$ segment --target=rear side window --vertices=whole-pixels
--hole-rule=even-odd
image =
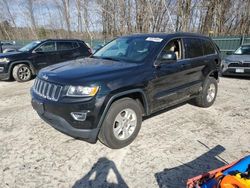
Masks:
[[[58,51],[63,50],[69,50],[74,49],[80,46],[79,45],[77,42],[57,42],[57,50],[60,50]]]
[[[201,41],[202,43],[204,55],[206,55],[215,54],[215,50],[212,43],[210,42],[212,41],[202,39]]]
[[[200,39],[192,38],[184,38],[184,42],[185,52],[185,58],[193,58],[203,56],[203,49],[202,44]]]

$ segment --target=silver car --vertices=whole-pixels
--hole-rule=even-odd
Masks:
[[[250,44],[246,45],[243,45],[238,48],[233,54],[226,57],[225,58],[222,62],[222,75],[239,75],[250,76]]]

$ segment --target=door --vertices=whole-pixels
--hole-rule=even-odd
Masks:
[[[42,44],[34,50],[34,52],[32,58],[34,64],[38,69],[38,70],[47,66],[54,64],[56,62],[58,62],[58,54],[56,50],[55,42],[49,41]]]
[[[162,57],[164,53],[174,52],[176,56],[176,61],[167,61],[163,62],[158,66],[155,67],[155,77],[152,81],[153,89],[151,95],[152,112],[157,111],[163,109],[168,106],[170,106],[176,103],[180,100],[180,96],[182,96],[179,92],[183,92],[183,88],[187,81],[185,75],[189,65],[185,63],[183,51],[183,45],[181,39],[174,39],[168,42],[162,51],[156,61],[161,61],[161,57]]]
[[[58,42],[57,43],[57,48],[59,55],[59,61],[61,62],[65,61],[72,60],[76,59],[81,56],[81,54],[79,48],[80,47],[78,43],[73,41],[60,41]]]
[[[188,69],[186,70],[185,75],[186,81],[187,79],[186,91],[188,95],[194,95],[198,93],[201,88],[203,80],[204,80],[203,75],[203,70],[208,61],[207,57],[204,56],[204,52],[202,43],[202,39],[196,38],[184,38],[183,41],[185,53],[184,56],[184,66],[187,66]]]

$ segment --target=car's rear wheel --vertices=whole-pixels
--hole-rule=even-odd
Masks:
[[[14,66],[12,74],[15,80],[19,82],[24,82],[30,80],[32,76],[32,74],[31,70],[29,66],[25,64],[17,64],[19,65],[15,65],[15,68]]]
[[[142,114],[140,105],[135,100],[128,98],[123,98],[113,103],[107,113],[100,131],[99,136],[98,136],[100,141],[107,146],[113,149],[118,149],[126,146],[130,144],[136,137],[140,129],[142,121]]]
[[[205,81],[203,85],[203,88],[201,93],[194,101],[197,106],[204,107],[204,108],[212,106],[216,98],[217,94],[218,86],[217,81],[216,79],[212,77],[208,77]]]

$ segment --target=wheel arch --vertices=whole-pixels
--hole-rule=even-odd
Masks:
[[[214,77],[218,82],[219,78],[219,71],[217,70],[213,70],[209,72],[207,76],[208,77]]]
[[[142,110],[143,115],[147,115],[149,114],[148,103],[146,95],[142,89],[134,89],[126,91],[117,93],[111,96],[107,103],[103,105],[105,105],[105,109],[104,109],[98,124],[97,127],[100,128],[109,109],[112,104],[116,101],[120,99],[128,97],[129,98],[131,98],[137,101],[141,107],[143,111]]]
[[[14,67],[19,64],[25,64],[29,66],[33,75],[37,74],[36,73],[35,69],[31,62],[27,60],[18,60],[20,61],[15,61],[11,63],[9,71],[9,73],[12,77],[12,72]]]

